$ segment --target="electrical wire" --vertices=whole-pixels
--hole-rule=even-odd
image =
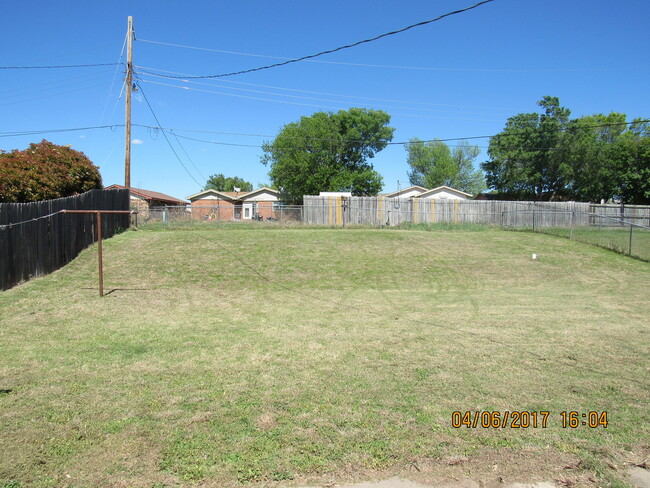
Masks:
[[[97,64],[91,64],[69,65],[61,65],[39,66],[0,66],[0,69],[9,70],[16,70],[39,69],[55,69],[78,68],[96,67],[109,66],[114,66],[120,63],[101,63]]]
[[[324,100],[329,103],[337,103],[340,105],[312,104],[293,101],[272,99],[261,97],[209,90],[153,81],[143,79],[142,82],[157,85],[175,88],[190,91],[239,98],[292,105],[311,107],[321,109],[327,109],[340,110],[350,108],[350,103],[344,101]],[[397,115],[409,117],[417,117],[439,119],[447,119],[471,121],[490,122],[497,122],[497,119],[486,119],[463,117],[448,117],[435,115],[419,114],[392,112],[392,115]],[[279,96],[288,96],[280,94],[273,94]],[[411,109],[414,110],[428,110],[426,109]],[[306,97],[295,97],[298,98],[308,98]]]
[[[119,66],[124,64],[121,61],[123,57],[125,49],[127,44],[128,32],[125,35],[125,36],[119,58],[118,59],[118,63],[116,63],[116,68],[113,74],[113,78],[107,94],[100,118],[100,125],[103,121],[110,98],[111,93],[115,84],[117,76]],[[113,114],[119,100],[119,96],[113,107],[110,118]]]
[[[133,126],[156,130],[165,131],[189,132],[211,134],[250,137],[275,138],[276,136],[265,134],[239,133],[232,132],[212,131],[182,128],[171,128],[138,124],[133,124]],[[488,139],[494,137],[499,134],[488,135],[472,136],[411,141],[388,142],[387,145],[410,145],[422,143],[442,142],[465,141],[481,139]],[[623,122],[600,124],[593,124],[580,126],[586,128],[599,128],[632,125],[646,123],[650,123],[650,119],[644,119],[628,122]],[[330,141],[358,143],[365,141],[346,139],[338,139],[296,136],[292,136],[291,139],[296,139],[310,141]],[[180,137],[199,142],[247,147],[262,147],[257,145],[223,143],[199,139],[178,135]],[[536,148],[539,149],[554,149],[552,148]]]
[[[0,106],[7,106],[20,104],[55,97],[62,95],[79,92],[106,85],[105,75],[92,74],[92,76],[82,77],[78,77],[71,80],[65,80],[32,86],[33,90],[26,89],[15,89],[4,94],[0,95],[1,102]],[[25,96],[30,98],[19,98]]]
[[[331,103],[340,103],[347,104],[347,101],[343,101],[319,98],[307,96],[271,92],[251,89],[226,86],[197,81],[183,80],[187,83],[205,86],[224,88],[230,90],[232,90],[288,98],[293,98],[303,100],[319,101]],[[361,101],[366,100],[390,103],[404,103],[414,105],[432,105],[430,104],[415,102],[406,102],[398,100],[392,100],[352,96],[322,93],[322,94],[334,97],[339,97],[359,100]],[[444,110],[431,108],[415,107],[411,106],[405,107],[386,105],[378,105],[391,109],[395,108],[428,112],[457,113],[476,113],[474,112],[463,112],[456,110]],[[291,90],[273,87],[269,87],[273,89],[305,93],[319,93],[299,90]],[[184,89],[197,91],[198,90],[183,86],[168,84],[164,84],[164,86],[170,86]],[[206,91],[205,92],[225,95],[226,96],[234,96],[236,95],[220,92]],[[146,76],[165,77],[160,75],[146,74]],[[263,85],[246,84],[250,85],[263,87]],[[149,80],[144,80],[151,83],[157,83]]]
[[[38,135],[52,133],[59,133],[81,131],[109,128],[114,131],[116,128],[126,127],[124,124],[114,124],[110,125],[93,126],[77,128],[53,129],[36,130],[28,131],[0,132],[0,137],[13,137],[33,135]]]
[[[24,131],[0,132],[0,137],[14,137],[52,133],[59,133],[103,129],[109,128],[114,131],[118,128],[123,128],[126,124],[113,124],[109,125],[92,126],[75,128],[68,128],[48,129]],[[140,127],[163,132],[168,131],[203,133],[210,134],[272,138],[277,137],[273,135],[229,132],[200,130],[184,128],[168,128],[160,125],[156,126],[141,124],[131,124],[135,127]],[[387,145],[406,145],[439,141],[440,142],[446,142],[481,139],[488,139],[494,137],[499,134],[472,136],[412,141],[388,142]],[[642,119],[633,121],[601,124],[582,125],[580,128],[600,128],[650,123],[650,119]],[[318,141],[332,141],[334,139],[305,137],[293,137],[291,138]],[[341,142],[364,142],[358,140],[340,139],[336,139]],[[216,142],[197,139],[191,139],[196,141],[216,144]],[[262,147],[254,145],[241,145],[245,147]],[[141,92],[148,104],[145,94],[142,90]],[[187,137],[176,134],[179,137],[189,139]],[[155,120],[159,122],[152,110]],[[221,143],[235,146],[239,144],[233,144]],[[551,148],[536,148],[539,149],[553,149]],[[565,128],[564,132],[570,128]]]
[[[489,138],[494,136],[477,136],[473,138],[438,139],[422,141],[394,142],[387,142],[385,146],[392,146],[403,145],[407,147],[413,145],[425,143],[464,141],[480,138]],[[186,136],[177,135],[177,137],[196,142],[217,145],[240,147],[246,147],[264,149],[263,145],[232,143],[217,141],[213,141]],[[311,141],[326,142],[347,142],[358,143],[363,141],[340,140],[316,138],[301,138],[306,140],[304,144],[292,146],[297,149],[309,148],[310,149],[316,149],[316,147],[308,145]],[[568,149],[565,147],[535,147],[511,146],[507,149],[536,150],[560,151]],[[471,145],[483,149],[488,149],[490,146],[480,145]],[[573,145],[573,148],[581,146]],[[295,137],[292,139],[301,139]]]
[[[178,154],[171,143],[165,131],[161,131],[170,148],[178,161],[186,172],[194,182],[201,187],[203,187],[203,185],[197,181],[182,161]],[[139,83],[137,85],[141,94],[154,118],[160,127],[160,122],[151,105],[144,91]]]
[[[411,29],[426,25],[454,15],[466,12],[496,0],[484,0],[471,6],[444,14],[432,19],[416,23],[403,28],[382,34],[374,37],[313,54],[269,65],[228,73],[211,75],[195,76],[190,78],[197,79],[220,78],[265,70],[315,58],[323,55],[330,54],[357,46],[401,33]],[[173,76],[167,76],[170,78],[180,78]]]
[[[470,109],[475,109],[478,111],[503,112],[510,112],[517,109],[512,108],[500,107],[497,109],[489,107],[476,107],[448,104],[441,104],[421,101],[417,102],[402,100],[376,98],[353,95],[338,94],[334,93],[295,89],[275,86],[271,85],[267,85],[224,79],[225,80],[218,80],[222,83],[250,86],[285,91],[328,96],[361,100],[378,101],[382,102],[399,103],[418,105]],[[153,72],[155,71],[176,74],[186,76],[192,76],[192,74],[176,72],[148,67],[134,66],[142,74],[153,76],[165,77]],[[210,86],[221,86],[182,79],[188,83],[205,85]]]
[[[610,69],[581,69],[577,68],[571,69],[519,69],[515,68],[507,69],[475,68],[460,68],[438,67],[414,66],[390,65],[359,63],[305,59],[303,62],[336,65],[390,69],[416,70],[425,71],[452,72],[474,72],[497,73],[576,73],[598,71],[613,71]],[[224,54],[273,59],[292,60],[293,58],[288,57],[257,54],[215,49],[211,48],[198,47],[150,40],[138,39],[138,41],[154,44],[188,49],[213,52]],[[633,70],[638,68],[627,67],[615,69],[618,71]]]

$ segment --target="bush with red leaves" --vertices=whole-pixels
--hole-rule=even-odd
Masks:
[[[25,150],[14,150],[10,152],[0,151],[0,202],[30,202],[65,197],[85,192],[92,189],[102,189],[102,182],[98,167],[93,164],[83,153],[75,150],[68,146],[59,146],[43,139],[40,143],[33,143]]]

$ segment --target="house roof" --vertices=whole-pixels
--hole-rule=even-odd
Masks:
[[[450,193],[452,193],[469,198],[473,197],[473,195],[453,188],[446,186],[442,186],[426,191],[417,197],[426,197],[444,191]]]
[[[239,197],[241,199],[246,199],[251,197],[257,194],[265,192],[270,193],[277,197],[278,196],[280,195],[280,192],[276,190],[266,187],[262,187],[257,189],[250,192],[244,194]]]
[[[416,191],[422,194],[430,190],[419,185],[415,185],[410,187],[399,190],[398,191],[382,195],[385,197],[390,198],[398,197],[403,194],[412,192]]]
[[[268,192],[274,194],[275,196],[279,196],[279,191],[266,187],[261,188],[248,192],[231,192],[219,191],[212,189],[207,189],[187,197],[187,199],[192,201],[206,196],[211,195],[231,201],[241,201],[263,192]]]
[[[178,204],[182,204],[184,205],[188,203],[183,200],[162,193],[131,187],[130,192],[135,196],[137,196],[146,200],[156,200],[171,203]],[[119,185],[115,184],[105,188],[108,189],[125,189],[126,187]]]

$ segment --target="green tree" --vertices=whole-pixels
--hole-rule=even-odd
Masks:
[[[509,118],[503,131],[491,138],[488,153],[491,159],[480,166],[485,170],[488,185],[498,191],[520,199],[543,199],[561,197],[584,201],[598,202],[602,200],[616,199],[626,203],[650,203],[650,162],[648,152],[650,136],[650,127],[647,121],[638,118],[628,124],[626,114],[613,112],[607,115],[597,114],[569,120],[570,111],[560,106],[558,98],[546,96],[538,104],[544,109],[543,113],[519,114]]]
[[[486,189],[485,178],[481,170],[474,170],[474,162],[480,152],[479,147],[470,145],[466,141],[462,141],[451,150],[444,142],[437,140],[425,142],[413,137],[406,146],[408,157],[407,161],[411,169],[408,173],[410,183],[428,188],[435,188],[441,186],[448,186],[475,195]]]
[[[310,116],[304,116],[298,121],[283,126],[275,140],[264,144],[263,149],[266,153],[262,158],[262,163],[270,166],[269,176],[273,185],[281,191],[283,200],[289,203],[302,203],[302,195],[317,194],[321,191],[351,191],[353,195],[375,195],[382,189],[383,181],[381,176],[367,160],[383,149],[392,138],[394,129],[388,126],[390,115],[382,111],[359,108],[352,108],[346,111],[333,112],[318,112]]]
[[[618,162],[618,184],[616,196],[624,203],[637,204],[650,204],[650,123],[635,119],[628,130],[623,133],[617,144],[617,148],[621,156]]]
[[[252,183],[248,182],[241,178],[236,176],[234,177],[226,177],[222,174],[216,174],[210,176],[203,190],[214,189],[212,190],[231,192],[235,191],[235,188],[239,188],[241,192],[249,192],[253,190],[253,186]]]
[[[546,198],[554,199],[564,194],[567,186],[573,179],[573,169],[567,158],[567,146],[563,144],[564,140],[565,130],[569,122],[570,110],[560,106],[558,97],[545,96],[537,104],[544,110],[542,114],[534,113],[519,114],[509,118],[503,131],[491,138],[488,151],[490,160],[481,165],[486,174],[487,186],[520,199],[534,198],[538,200]]]
[[[32,143],[26,150],[14,150],[10,152],[0,151],[0,202],[30,202],[64,197],[102,188],[102,182],[98,167],[93,164],[83,153],[75,150],[68,146],[59,146],[43,139],[40,143]]]
[[[569,186],[570,195],[577,200],[582,201],[600,202],[611,198],[619,193],[619,175],[621,168],[622,158],[625,158],[626,145],[622,138],[626,128],[626,115],[612,112],[608,115],[599,114],[581,117],[570,122],[567,128],[564,143],[566,147],[564,153],[573,169],[573,180]]]

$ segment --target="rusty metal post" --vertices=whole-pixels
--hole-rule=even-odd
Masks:
[[[98,241],[98,260],[99,282],[99,296],[103,297],[104,284],[103,283],[103,266],[102,243],[102,225],[101,212],[98,211],[96,214],[97,235]]]
[[[96,214],[97,235],[98,249],[99,286],[99,296],[104,297],[103,268],[102,241],[102,222],[101,215],[102,213],[109,214],[136,214],[137,217],[138,212],[127,210],[67,210],[65,209],[60,211],[60,213],[67,214]]]

